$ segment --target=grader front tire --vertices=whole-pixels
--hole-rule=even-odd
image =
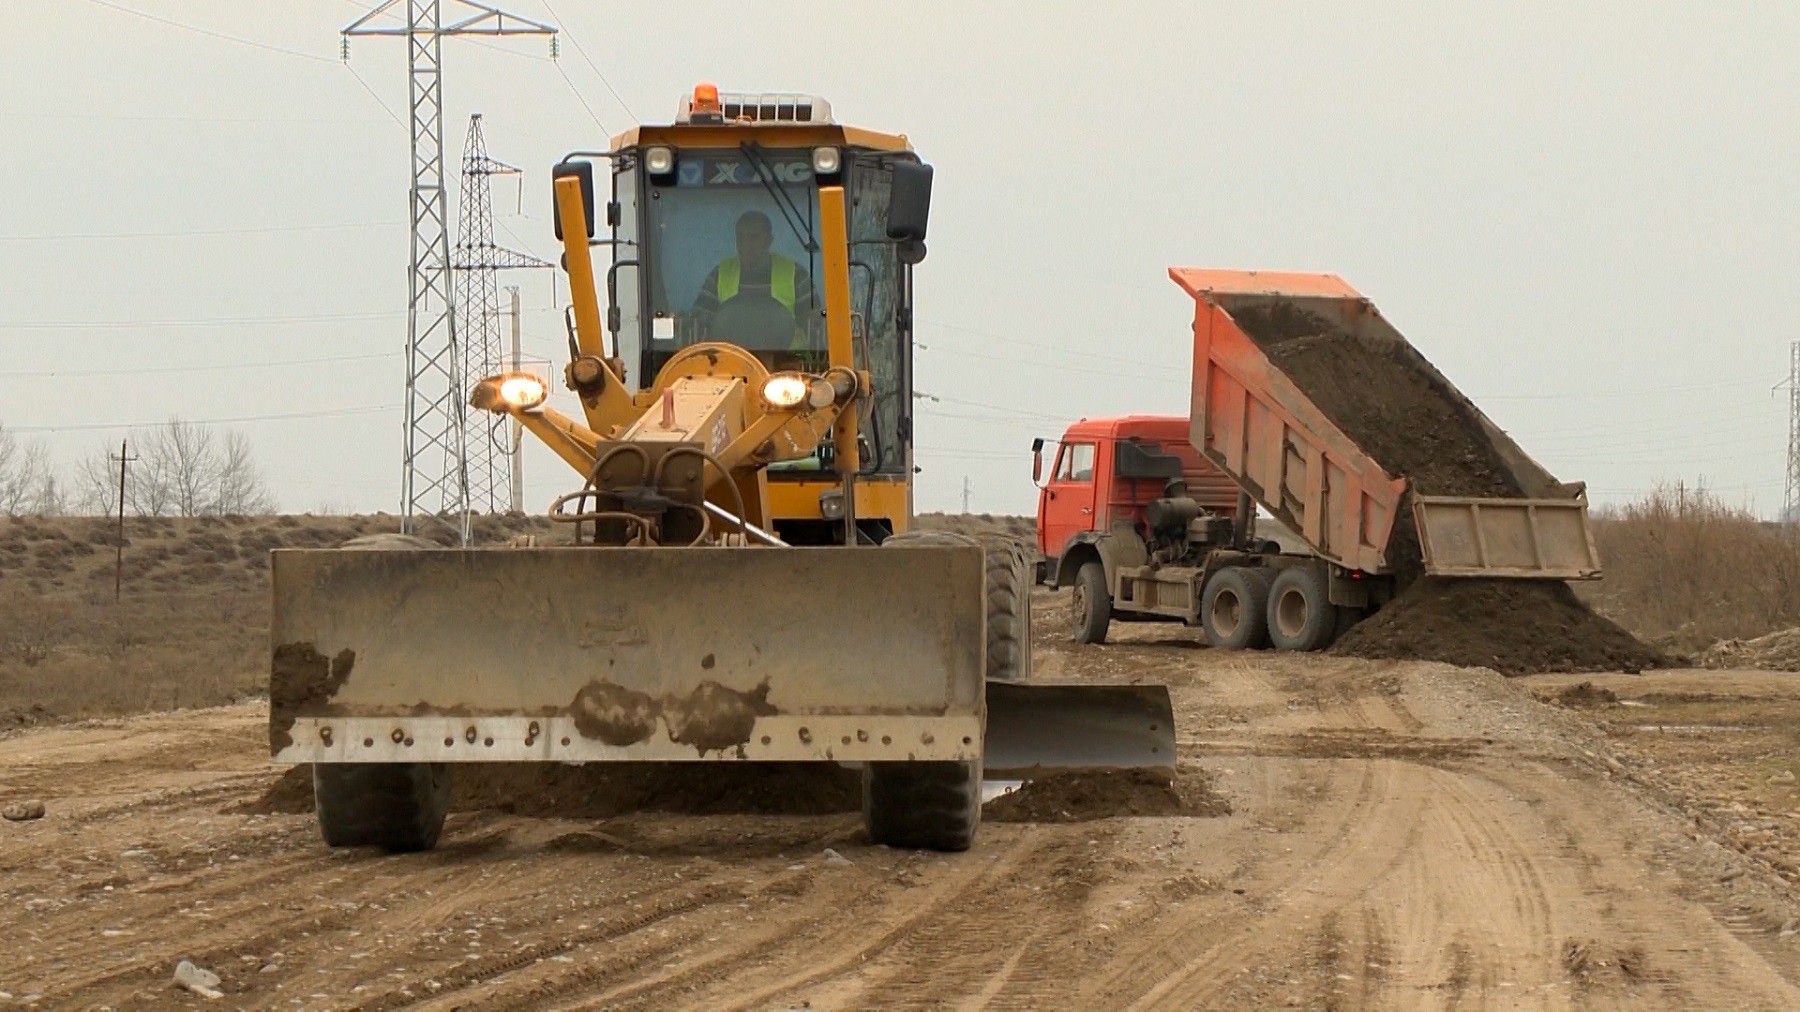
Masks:
[[[871,762],[863,767],[863,810],[865,825],[872,842],[901,848],[961,851],[969,849],[979,828],[981,809],[982,763],[978,760],[955,762]],[[990,677],[1017,680],[1029,675],[1029,578],[1023,555],[1016,547],[992,543],[984,546],[987,619],[986,661]],[[980,545],[971,538],[943,531],[908,531],[889,537],[882,547],[936,547]]]
[[[439,838],[449,807],[452,779],[448,764],[406,763],[322,763],[313,765],[314,806],[324,841],[331,847],[375,846],[392,853],[432,850]]]

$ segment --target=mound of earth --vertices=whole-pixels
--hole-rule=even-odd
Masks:
[[[654,811],[701,815],[744,814],[819,815],[860,810],[860,773],[828,763],[687,763],[665,764],[602,763],[579,765],[524,763],[459,763],[454,771],[451,812],[493,810],[534,817],[599,819],[634,811]],[[240,810],[256,814],[304,814],[314,809],[310,767],[300,766],[286,771],[263,795]]]
[[[1745,668],[1782,671],[1800,671],[1800,628],[1789,628],[1751,639],[1721,641],[1701,652],[1697,659],[1700,667],[1714,669]]]
[[[1231,813],[1229,801],[1215,792],[1209,776],[1201,769],[1182,768],[1173,783],[1151,771],[1137,770],[1126,773],[1076,773],[1053,775],[1026,781],[1020,788],[989,801],[983,807],[984,818],[999,822],[1044,823],[1080,822],[1115,816],[1217,816]]]
[[[1346,632],[1331,649],[1332,654],[1364,658],[1432,660],[1467,667],[1486,667],[1508,675],[1554,672],[1636,671],[1668,665],[1667,658],[1579,601],[1570,587],[1562,582],[1426,578],[1420,579],[1390,603]]]

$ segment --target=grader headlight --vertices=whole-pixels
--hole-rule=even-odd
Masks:
[[[540,407],[547,400],[548,388],[544,380],[530,373],[515,372],[485,378],[477,384],[471,397],[471,403],[476,409],[502,413],[508,410],[529,411]]]
[[[547,398],[548,389],[543,380],[534,375],[521,373],[507,376],[501,380],[499,392],[502,400],[512,407],[522,410],[528,410],[542,405]]]
[[[762,395],[766,403],[771,407],[778,409],[789,409],[797,407],[809,399],[810,385],[806,377],[797,373],[779,373],[770,377],[763,386]]]

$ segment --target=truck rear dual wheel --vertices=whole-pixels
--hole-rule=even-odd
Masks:
[[[964,761],[872,762],[863,765],[862,803],[865,826],[872,842],[902,848],[965,851],[971,846],[980,823],[982,772],[981,760]],[[1024,677],[1029,665],[1029,584],[1021,553],[1000,544],[983,545],[988,636],[985,659],[989,676],[1011,681]],[[893,535],[884,542],[883,548],[931,547],[979,545],[968,537],[941,531],[909,531]]]
[[[1222,649],[1261,649],[1269,642],[1267,617],[1272,575],[1266,568],[1235,566],[1216,571],[1204,588],[1202,602],[1202,627],[1209,644]]]
[[[1267,608],[1267,622],[1270,639],[1277,649],[1292,651],[1317,651],[1329,646],[1340,632],[1340,609],[1330,602],[1326,578],[1323,572],[1310,566],[1294,566],[1282,570],[1275,579],[1269,593]]]

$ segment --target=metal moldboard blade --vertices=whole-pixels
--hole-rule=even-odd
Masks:
[[[988,717],[983,774],[989,778],[1033,776],[1051,772],[1090,771],[1148,768],[1165,770],[1172,778],[1176,763],[1172,702],[1166,685],[1114,685],[1083,683],[1015,683],[988,681],[986,690]]]

